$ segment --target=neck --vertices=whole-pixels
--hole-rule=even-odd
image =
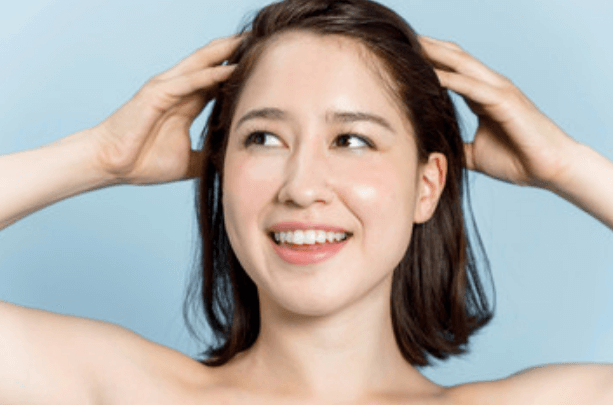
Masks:
[[[256,344],[244,355],[244,370],[248,379],[258,376],[255,385],[277,393],[308,398],[345,399],[355,399],[375,396],[393,392],[431,392],[436,386],[425,378],[404,359],[396,343],[392,327],[390,308],[391,277],[357,301],[324,316],[304,316],[285,310],[266,297],[260,294],[261,328]]]

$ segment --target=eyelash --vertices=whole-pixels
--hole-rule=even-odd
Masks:
[[[358,139],[364,143],[367,147],[371,149],[375,149],[374,145],[368,138],[352,133],[344,133],[336,137],[335,140],[341,137],[353,137]],[[245,138],[244,142],[244,146],[247,147],[254,143],[254,137],[258,135],[270,135],[275,136],[267,131],[253,131]],[[262,146],[259,143],[258,146]],[[356,148],[351,148],[354,149]]]

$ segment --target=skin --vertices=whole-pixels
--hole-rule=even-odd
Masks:
[[[427,164],[418,165],[412,126],[374,68],[364,62],[365,49],[352,40],[336,36],[321,37],[309,33],[298,32],[281,35],[261,56],[241,95],[233,121],[226,155],[223,202],[228,237],[240,262],[259,289],[262,330],[254,348],[230,367],[243,387],[316,399],[345,398],[355,400],[400,392],[411,394],[438,391],[437,387],[422,376],[403,359],[393,336],[389,300],[393,270],[403,257],[410,240],[413,223],[426,221],[433,212],[445,182],[446,158],[440,153],[432,154]],[[316,265],[296,266],[284,262],[272,249],[266,229],[276,222],[298,220],[340,226],[354,234],[337,256]],[[391,129],[370,121],[345,122],[331,118],[330,111],[358,111],[377,115],[389,122]],[[238,120],[250,111],[265,108],[283,110],[285,117],[258,117],[237,125]],[[243,141],[254,131],[266,131],[266,137],[246,147]],[[374,143],[374,149],[355,136],[345,134],[360,134]]]
[[[355,62],[342,78],[313,95],[299,77],[289,84],[304,92],[307,108],[286,101],[292,119],[269,129],[279,136],[279,148],[242,151],[234,142],[227,167],[262,184],[262,198],[238,210],[236,206],[248,193],[237,188],[241,178],[230,175],[227,184],[228,224],[232,224],[233,247],[262,292],[266,331],[253,349],[220,368],[208,368],[181,353],[152,342],[116,325],[27,308],[0,301],[0,403],[91,404],[234,404],[341,403],[354,398],[350,403],[441,404],[580,404],[601,405],[613,403],[613,366],[609,364],[572,364],[537,367],[497,381],[477,382],[441,389],[401,362],[391,341],[381,297],[386,293],[389,268],[374,260],[377,251],[372,239],[389,220],[385,210],[373,211],[373,201],[408,210],[404,222],[427,220],[440,190],[444,160],[435,158],[421,169],[412,159],[399,166],[392,148],[361,152],[334,142],[337,131],[346,131],[323,121],[317,98],[350,89],[336,84],[354,76],[373,84],[373,66],[363,64],[357,47],[337,41],[316,41],[311,37],[308,50]],[[232,37],[213,41],[169,70],[151,79],[135,96],[99,125],[42,147],[0,157],[0,229],[41,208],[76,194],[116,184],[153,184],[198,177],[202,154],[190,149],[189,126],[210,99],[209,88],[226,79],[235,67],[219,65],[232,53],[242,38]],[[574,141],[544,115],[508,79],[491,70],[453,43],[420,37],[426,53],[433,62],[442,85],[464,97],[480,120],[474,142],[465,145],[468,168],[509,183],[545,188],[575,204],[613,229],[613,163],[587,146]],[[299,212],[307,219],[337,221],[355,233],[351,252],[372,265],[368,274],[357,258],[347,257],[354,265],[344,283],[331,267],[323,264],[310,274],[291,272],[265,250],[254,251],[251,244],[265,246],[264,228]],[[375,182],[371,173],[357,177],[347,169],[358,161],[389,174]],[[350,378],[336,387],[320,376],[328,366]],[[381,99],[375,107],[393,121],[393,101]],[[411,234],[394,222],[390,229],[406,244]],[[370,383],[351,391],[366,375],[364,364],[374,364]],[[254,175],[261,169],[274,166],[288,170],[269,172],[270,182]],[[411,157],[412,143],[396,140],[395,147]],[[320,356],[333,346],[336,363],[326,364]],[[282,93],[267,93],[268,102],[279,101]],[[285,355],[285,362],[268,349],[272,345]],[[354,315],[359,308],[370,329]],[[382,191],[396,193],[397,200],[386,199]],[[386,251],[389,267],[398,257]],[[350,100],[368,103],[357,92]],[[319,72],[328,80],[336,69]],[[395,127],[409,136],[411,126]],[[326,176],[323,169],[333,167],[336,171]],[[378,154],[390,158],[385,162],[376,159]],[[327,100],[332,103],[346,100],[333,97]],[[299,279],[305,282],[289,293]],[[353,359],[350,346],[359,347]],[[397,387],[396,395],[384,395]],[[386,371],[398,372],[383,378]],[[326,54],[333,47],[335,55]]]

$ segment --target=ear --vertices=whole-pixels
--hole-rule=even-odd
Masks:
[[[441,153],[436,152],[430,154],[427,162],[419,165],[416,192],[416,200],[414,216],[414,223],[423,223],[430,219],[436,208],[445,185],[447,172],[447,158]]]

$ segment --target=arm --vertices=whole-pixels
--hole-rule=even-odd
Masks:
[[[114,183],[112,176],[103,172],[95,163],[97,158],[95,146],[95,135],[90,130],[76,133],[46,146],[36,149],[0,156],[0,189],[2,197],[0,201],[0,229],[4,228],[29,214],[58,201],[83,192],[107,186]]]
[[[575,141],[547,117],[507,78],[491,70],[455,44],[421,36],[421,41],[428,58],[432,61],[442,86],[454,91],[463,96],[480,121],[473,142],[465,144],[467,168],[506,182],[519,185],[538,187],[549,190],[575,204],[613,229],[613,163],[590,148]]]
[[[0,301],[0,323],[2,331],[0,335],[0,404],[90,404],[95,396],[94,380],[90,376],[93,370],[88,366],[103,350],[101,344],[112,327],[101,323],[19,306]]]
[[[599,220],[613,231],[613,163],[586,145],[578,144],[568,151],[569,155],[567,159],[570,163],[567,170],[559,175],[556,180],[549,184],[546,188],[576,205]]]
[[[508,399],[508,403],[515,403],[549,405],[575,404],[598,405],[607,405],[613,403],[613,366],[602,364],[554,364],[528,369],[495,383],[499,385],[502,394]]]
[[[455,404],[478,405],[513,405],[517,404],[536,405],[606,405],[613,403],[613,366],[604,364],[552,364],[523,370],[504,379],[489,381],[483,381],[460,385],[450,388],[449,392]]]
[[[129,101],[98,126],[72,135],[43,147],[0,157],[0,229],[41,208],[72,195],[115,184],[155,184],[191,178],[198,173],[200,151],[191,151],[190,125],[211,98],[211,87],[228,78],[235,66],[218,65],[228,58],[240,42],[236,36],[215,41],[199,50],[171,69],[153,78]],[[0,404],[71,404],[116,403],[118,396],[127,403],[151,403],[161,397],[156,392],[169,392],[163,384],[176,381],[176,377],[168,374],[168,363],[177,365],[175,370],[188,370],[193,377],[202,366],[194,367],[191,359],[155,345],[120,327],[105,323],[26,308],[0,301]],[[149,390],[136,390],[139,385],[148,385]]]
[[[76,133],[44,147],[0,157],[0,229],[37,210],[65,198],[87,191],[115,184],[153,184],[181,180],[197,176],[201,160],[201,151],[192,151],[189,129],[193,121],[210,99],[209,89],[229,77],[236,66],[220,65],[240,43],[240,37],[230,37],[217,40],[202,48],[171,69],[149,80],[135,96],[103,122],[92,129]]]
[[[550,120],[509,80],[488,68],[455,44],[422,37],[424,51],[432,62],[441,85],[460,94],[479,118],[479,124],[473,142],[465,144],[467,168],[513,184],[538,187],[552,191],[583,209],[613,229],[613,163],[590,148],[575,141]],[[463,403],[532,404],[546,405],[577,404],[604,405],[613,403],[613,364],[559,364],[530,369],[499,381],[468,385],[457,390]],[[473,399],[478,395],[479,401]]]
[[[134,403],[170,403],[176,400],[177,382],[198,384],[208,381],[208,374],[201,364],[182,353],[150,341],[129,330],[110,323],[64,315],[19,306],[0,301],[0,323],[2,330],[0,337],[0,404],[19,404],[76,405]]]

